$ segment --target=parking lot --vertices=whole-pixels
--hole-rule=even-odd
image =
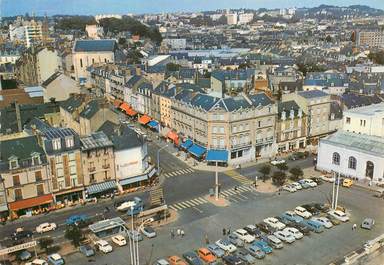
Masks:
[[[151,264],[157,259],[173,255],[181,256],[184,252],[197,249],[205,245],[206,237],[212,243],[223,237],[222,232],[223,228],[234,230],[248,225],[260,222],[267,217],[281,215],[285,210],[293,210],[296,206],[311,202],[323,202],[331,190],[331,184],[325,183],[319,187],[295,193],[284,192],[279,195],[262,194],[251,192],[242,194],[250,199],[246,201],[231,202],[229,207],[219,208],[209,204],[201,205],[199,213],[192,208],[179,212],[180,217],[175,223],[157,230],[158,237],[151,239],[145,239],[140,244],[140,251],[141,261]],[[373,197],[373,193],[353,188],[341,188],[339,202],[348,209],[350,216],[350,222],[338,225],[319,234],[311,232],[311,234],[291,244],[284,243],[283,249],[274,251],[258,262],[262,264],[326,264],[342,256],[348,252],[360,246],[366,241],[377,236],[384,231],[384,214],[382,210],[383,200]],[[115,265],[126,264],[129,259],[128,247],[114,247],[114,252],[104,255],[98,254],[95,258],[90,260],[94,264],[111,264]],[[370,217],[376,219],[376,226],[371,230],[364,230],[359,228],[355,231],[352,230],[352,224],[360,224],[365,217]],[[77,253],[66,258],[69,264],[84,264],[86,259]],[[177,237],[171,240],[170,229],[182,228],[185,232],[185,238]]]

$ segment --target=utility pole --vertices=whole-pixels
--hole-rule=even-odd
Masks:
[[[218,172],[218,163],[216,160],[215,175],[215,196],[216,202],[219,198],[219,187]]]
[[[166,144],[166,145],[157,150],[157,173],[159,177],[160,175],[160,151],[168,146],[168,144]]]
[[[337,208],[338,200],[339,192],[339,188],[341,184],[340,181],[340,171],[338,174],[338,180],[336,188],[336,192],[335,203],[335,209]]]

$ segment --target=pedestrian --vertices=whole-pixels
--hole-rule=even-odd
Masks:
[[[231,231],[231,230],[230,226],[227,230],[227,235],[229,235]]]
[[[205,236],[205,242],[208,246],[209,242],[209,239],[207,233]]]
[[[174,239],[175,233],[174,235],[174,231],[172,228],[170,232],[171,236],[171,239]]]
[[[355,224],[354,222],[352,230],[356,230],[357,228],[356,222]]]
[[[185,234],[183,229],[182,228],[180,232],[181,234],[182,239],[183,238]]]
[[[238,188],[237,185],[235,185],[234,189],[236,192]]]
[[[180,236],[181,235],[181,231],[179,227],[177,230],[177,235]]]
[[[226,229],[224,227],[222,231],[223,235],[224,237],[226,234]]]

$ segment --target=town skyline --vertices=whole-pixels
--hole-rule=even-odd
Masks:
[[[12,0],[3,0],[0,4],[0,13],[2,17],[7,17],[11,16],[24,15],[25,13],[34,14],[38,16],[43,15],[92,15],[112,13],[121,14],[125,14],[132,13],[137,14],[183,12],[191,12],[208,11],[220,9],[257,9],[261,8],[274,9],[294,7],[299,8],[310,8],[322,5],[347,6],[354,5],[365,5],[373,8],[384,9],[384,2],[379,0],[367,1],[344,0],[330,1],[320,1],[316,0],[308,1],[302,4],[292,0],[279,0],[269,1],[263,0],[259,1],[245,0],[233,1],[235,0],[213,1],[206,2],[201,0],[195,1],[186,0],[176,3],[171,0],[161,0],[162,4],[157,1],[149,0],[144,2],[136,0],[126,0],[122,1],[112,0],[108,0],[108,5],[102,4],[106,1],[95,0],[87,1],[87,5],[81,4],[79,6],[79,1],[69,0],[64,2],[57,0],[26,0],[16,6]]]

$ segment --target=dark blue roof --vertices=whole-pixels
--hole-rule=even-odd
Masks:
[[[303,97],[308,99],[312,98],[323,97],[328,95],[328,94],[322,91],[318,90],[313,90],[309,91],[304,91],[298,92],[299,95]]]
[[[241,96],[237,96],[239,97],[232,97],[223,99],[225,105],[228,111],[232,112],[232,111],[240,109],[245,109],[251,107],[251,106],[245,98]]]
[[[199,107],[207,111],[209,111],[220,99],[218,98],[203,94],[198,93],[195,97],[192,98],[191,103],[194,106]]]
[[[74,51],[77,52],[92,52],[109,51],[113,52],[115,50],[116,46],[116,41],[114,40],[105,39],[101,40],[76,40],[74,47]]]
[[[274,102],[264,93],[257,93],[259,94],[251,95],[250,94],[249,98],[252,102],[253,106],[260,106],[258,105],[266,106],[271,104]]]

